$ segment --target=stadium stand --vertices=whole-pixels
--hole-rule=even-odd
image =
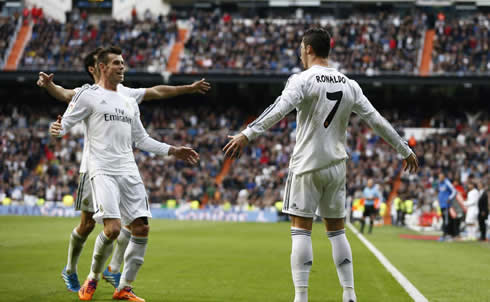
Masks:
[[[163,15],[157,18],[133,19],[127,22],[113,20],[103,20],[95,24],[90,24],[86,18],[74,18],[65,24],[49,19],[40,19],[34,26],[31,40],[25,50],[20,66],[21,70],[36,70],[40,69],[53,70],[83,71],[83,56],[100,45],[122,45],[125,56],[125,60],[130,71],[161,72],[165,70],[170,49],[176,35],[177,27],[175,22],[169,22]]]
[[[213,11],[196,10],[183,21],[190,28],[184,51],[180,58],[177,71],[181,73],[213,72],[250,74],[269,73],[289,74],[301,70],[298,56],[299,38],[303,31],[310,26],[323,26],[329,29],[332,35],[331,64],[346,74],[419,74],[421,50],[424,44],[424,33],[427,28],[427,17],[426,13],[402,14],[382,10],[376,13],[366,12],[355,12],[343,19],[327,15],[320,17],[308,15],[300,19],[292,15],[286,17],[246,18],[238,14],[223,13],[219,10]],[[118,44],[123,46],[130,71],[162,72],[166,70],[169,57],[179,29],[175,13],[169,17],[159,16],[155,18],[150,15],[121,22],[113,19],[91,22],[86,17],[74,15],[65,24],[38,16],[34,25],[32,36],[21,59],[19,69],[24,70],[48,69],[53,70],[82,70],[82,58],[89,50],[101,45]],[[488,73],[490,65],[488,43],[489,32],[488,14],[477,12],[462,16],[453,13],[436,22],[436,32],[432,56],[432,70],[429,74],[437,75],[447,72],[456,72],[470,74]]]
[[[193,31],[186,45],[186,54],[182,60],[180,71],[184,73],[205,71],[222,72],[232,71],[258,73],[268,72],[289,74],[301,70],[298,53],[300,37],[307,28],[314,26],[323,26],[329,29],[332,35],[334,48],[331,58],[335,67],[346,73],[365,73],[372,75],[381,72],[391,72],[412,74],[417,71],[417,57],[421,44],[421,35],[424,29],[423,15],[402,17],[398,14],[380,12],[376,14],[364,13],[355,13],[346,19],[336,19],[331,16],[324,16],[320,19],[309,18],[301,19],[292,18],[288,19],[248,19],[231,17],[226,18],[217,12],[199,12],[191,18]]]
[[[17,24],[18,16],[11,16],[7,17],[0,17],[0,68],[6,62],[5,58],[6,52],[10,45],[13,36],[15,32],[15,28]]]
[[[433,56],[433,74],[453,73],[462,74],[474,74],[489,73],[490,69],[490,14],[476,13],[464,17],[451,15],[447,16],[440,14],[436,26],[436,35]]]

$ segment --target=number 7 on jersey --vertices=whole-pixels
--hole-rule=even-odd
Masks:
[[[335,92],[327,92],[326,95],[327,99],[331,101],[337,101],[333,108],[328,115],[325,121],[324,122],[324,127],[327,128],[330,124],[339,106],[342,99],[343,93],[342,91],[337,91]]]

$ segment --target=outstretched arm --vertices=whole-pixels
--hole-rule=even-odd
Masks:
[[[226,157],[233,158],[239,158],[244,147],[251,141],[271,127],[282,119],[300,104],[303,98],[302,80],[297,76],[293,74],[288,81],[285,88],[282,93],[273,104],[268,107],[257,119],[247,126],[248,127],[239,134],[227,137],[231,139],[223,149]]]
[[[204,94],[209,91],[211,87],[210,83],[206,82],[204,78],[200,80],[195,82],[190,85],[175,86],[161,85],[154,86],[150,88],[146,88],[145,94],[143,98],[143,101],[158,99],[169,98],[184,94],[190,94],[197,93]]]
[[[165,143],[159,142],[150,137],[143,126],[139,117],[139,113],[137,113],[134,120],[132,124],[132,134],[135,145],[138,149],[145,151],[154,153],[160,155],[172,155],[179,159],[183,160],[191,164],[195,164],[199,161],[199,156],[197,152],[191,148],[187,147],[178,147],[169,145]]]
[[[61,86],[54,83],[53,80],[54,74],[52,73],[49,75],[43,72],[39,72],[39,77],[37,83],[38,86],[45,89],[51,96],[60,101],[64,102],[69,103],[75,94],[75,90],[70,89],[66,89]]]
[[[231,139],[223,149],[226,157],[233,158],[240,158],[243,148],[251,141],[263,133],[268,129],[281,120],[290,112],[295,108],[293,104],[284,100],[280,97],[278,97],[275,102],[266,109],[256,120],[249,124],[245,130],[238,134],[233,136],[227,136]]]
[[[353,81],[353,85],[356,90],[356,101],[352,110],[357,114],[373,129],[375,133],[381,137],[397,151],[404,159],[403,168],[412,172],[416,172],[418,168],[418,162],[416,156],[405,141],[400,136],[386,119],[380,115],[380,114],[363,94],[361,89],[356,82]]]

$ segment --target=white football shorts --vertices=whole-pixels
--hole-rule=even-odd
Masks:
[[[79,211],[79,210],[93,213],[94,209],[92,197],[92,192],[91,185],[88,173],[80,173],[79,177],[79,181],[75,203],[75,210]]]
[[[478,222],[478,207],[474,206],[470,206],[472,207],[469,207],[466,213],[465,223],[468,224],[477,224]]]
[[[103,219],[112,218],[116,218],[121,219],[122,225],[130,225],[136,218],[145,217],[152,217],[144,185],[140,176],[116,175],[107,175],[101,174],[95,176],[91,179],[92,189],[92,193],[95,211],[93,218],[97,223],[103,223]]]
[[[325,218],[344,218],[346,214],[345,206],[346,200],[346,162],[344,160],[334,165],[320,170],[297,175],[291,172],[289,173],[284,194],[283,211],[281,212],[296,216],[311,218],[316,215]]]

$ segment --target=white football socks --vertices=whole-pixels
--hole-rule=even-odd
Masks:
[[[311,236],[311,231],[293,227],[291,227],[292,242],[291,263],[292,278],[295,288],[295,298],[294,302],[308,302],[308,285],[309,275],[313,261],[313,256]]]
[[[125,263],[118,290],[122,290],[125,286],[131,286],[132,281],[134,281],[138,272],[140,268],[144,262],[144,258],[146,251],[148,241],[148,237],[139,237],[132,235],[131,237],[125,253],[124,260]]]
[[[77,266],[79,258],[80,255],[87,237],[83,237],[79,235],[75,228],[72,232],[70,237],[68,253],[68,258],[66,268],[66,272],[69,274],[76,273],[77,271]]]
[[[477,232],[478,230],[476,225],[467,225],[467,238],[471,240],[476,240],[477,236]]]
[[[354,290],[354,282],[353,273],[352,254],[351,249],[348,241],[345,235],[345,229],[329,232],[326,233],[331,242],[332,248],[332,254],[334,263],[336,267],[340,283],[344,290],[343,299],[344,302],[356,302],[356,298]]]
[[[109,265],[111,272],[116,273],[120,272],[121,265],[124,258],[125,251],[128,245],[131,235],[131,231],[124,227],[121,230],[119,235],[116,241],[116,243],[113,255],[111,261]]]
[[[92,261],[91,270],[89,274],[88,279],[93,280],[99,280],[101,273],[108,258],[112,252],[113,248],[113,244],[114,240],[112,240],[105,235],[103,230],[97,237],[94,248],[94,251]]]

